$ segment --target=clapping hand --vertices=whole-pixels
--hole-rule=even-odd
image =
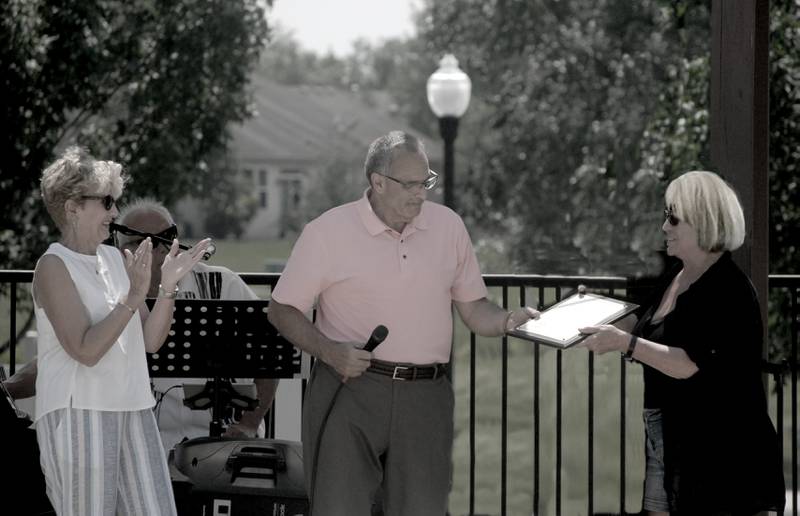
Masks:
[[[152,254],[152,250],[153,246],[150,238],[146,238],[141,242],[133,253],[127,249],[124,250],[125,266],[130,283],[130,287],[127,299],[128,304],[133,308],[137,307],[144,301],[150,285]]]
[[[171,247],[161,267],[161,282],[164,290],[171,291],[177,284],[202,258],[211,241],[210,237],[202,240],[189,249],[179,253],[179,244],[178,239],[174,239]]]

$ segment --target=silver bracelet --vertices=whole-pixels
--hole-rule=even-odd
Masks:
[[[118,301],[117,303],[118,305],[123,307],[126,309],[132,313],[130,314],[135,314],[136,312],[137,311],[125,303],[121,301]]]
[[[169,299],[175,299],[179,291],[179,287],[176,285],[173,291],[166,291],[159,283],[158,296]]]

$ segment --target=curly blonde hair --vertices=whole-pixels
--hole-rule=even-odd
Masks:
[[[67,223],[65,203],[69,200],[83,203],[82,195],[112,195],[115,199],[121,195],[128,178],[121,165],[112,161],[104,161],[95,159],[85,147],[71,146],[65,150],[63,154],[43,171],[40,182],[41,194],[48,212],[58,228],[63,230]]]

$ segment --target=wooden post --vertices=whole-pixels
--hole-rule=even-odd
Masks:
[[[711,96],[710,131],[712,161],[722,175],[733,185],[740,197],[747,226],[747,238],[742,248],[734,253],[734,259],[752,280],[761,303],[762,319],[766,325],[768,290],[768,219],[769,215],[768,206],[768,98],[769,0],[712,0]]]

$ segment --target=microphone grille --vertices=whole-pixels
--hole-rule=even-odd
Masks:
[[[387,327],[383,325],[378,325],[373,331],[373,337],[381,341],[385,339],[388,335],[388,331]]]

